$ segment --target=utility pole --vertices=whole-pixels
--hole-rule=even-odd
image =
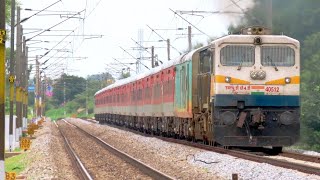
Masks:
[[[21,90],[22,88],[21,95],[21,120],[20,135],[22,135],[22,130],[24,123],[23,124],[25,117],[25,107],[26,99],[25,101],[26,91],[26,77],[25,79],[26,73],[26,63],[27,63],[25,58],[26,44],[25,38],[23,35],[22,40],[23,44],[22,45],[21,62],[21,70],[22,68],[21,75]]]
[[[65,85],[65,79],[64,82],[64,117],[66,117],[66,107],[65,109],[66,104],[66,100],[65,93],[66,95],[65,88],[66,88]]]
[[[40,76],[39,69],[39,65],[38,56],[36,56],[36,80],[35,95],[35,114],[36,118],[37,118],[39,114],[38,110],[39,102],[39,74]]]
[[[88,116],[88,79],[86,79],[86,116]]]
[[[41,103],[42,101],[41,106],[41,116],[44,116],[45,114],[45,98],[46,84],[46,77],[45,74],[42,82],[41,84],[42,84],[41,88],[42,86],[42,96]],[[43,73],[45,72],[43,71],[42,71]]]
[[[25,85],[26,91],[25,110],[25,116],[26,120],[28,117],[28,94],[29,78],[28,63],[28,48],[26,45],[25,52],[25,65],[26,69],[25,67],[26,72],[24,73],[26,73],[25,80],[26,84]]]
[[[14,67],[15,63],[14,58],[14,41],[15,19],[15,0],[11,0],[11,25],[10,52],[10,70],[9,68],[10,74],[9,78],[10,88],[10,102],[9,109],[10,107],[9,122],[9,150],[12,151],[13,135],[13,112],[14,106],[13,108],[14,94],[14,83],[15,79],[14,72]],[[2,22],[5,23],[5,21]]]
[[[190,52],[192,49],[191,34],[191,26],[188,26],[188,51]]]
[[[170,61],[170,39],[167,39],[167,49],[168,61]]]
[[[5,179],[5,167],[4,163],[5,157],[4,158],[5,150],[5,83],[6,85],[5,78],[5,42],[6,36],[5,38],[6,33],[5,28],[5,5],[6,1],[4,0],[0,0],[0,179]]]
[[[151,67],[154,68],[155,67],[154,56],[154,46],[152,46],[151,49]]]
[[[21,59],[22,53],[22,28],[20,24],[20,8],[18,5],[17,10],[17,20],[16,47],[16,113],[17,117],[16,122],[16,141],[19,141],[20,134],[20,130],[22,119],[21,110],[22,110],[21,106],[22,102],[21,103],[22,93],[22,88],[21,90],[22,84],[22,57]]]

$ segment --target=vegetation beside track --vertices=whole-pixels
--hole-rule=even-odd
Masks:
[[[26,167],[27,166],[27,162],[25,158],[27,154],[23,153],[19,155],[18,155],[5,159],[5,172],[16,172],[16,174],[18,174],[23,171]]]

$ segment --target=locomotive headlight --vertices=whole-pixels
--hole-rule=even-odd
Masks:
[[[285,80],[286,85],[287,84],[291,83],[291,78],[290,77],[286,77]]]
[[[225,111],[227,112],[223,112],[220,116],[220,118],[225,125],[231,125],[235,122],[236,118],[235,114],[234,113],[230,111]]]
[[[227,77],[229,76],[225,77],[225,82],[230,83],[231,81],[231,77]]]
[[[295,119],[295,117],[294,113],[293,113],[289,111],[285,111],[287,112],[283,112],[280,116],[280,122],[285,125],[289,125],[293,123]]]

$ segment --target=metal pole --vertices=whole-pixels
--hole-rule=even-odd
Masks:
[[[88,85],[87,82],[88,84],[88,79],[86,79],[86,116],[88,116]]]
[[[42,101],[41,112],[41,116],[44,116],[45,114],[45,97],[46,83],[46,77],[44,74],[44,78],[42,84]]]
[[[22,57],[21,59],[22,51],[22,31],[21,33],[22,28],[20,24],[19,25],[20,19],[20,9],[18,6],[17,11],[17,26],[16,51],[16,95],[16,117],[17,115],[16,124],[16,140],[18,143],[19,139],[20,135],[21,137],[20,131],[22,119],[22,115],[21,113],[22,107],[21,109],[22,101],[21,102],[22,94],[22,70]]]
[[[64,82],[64,117],[66,117],[66,107],[65,109],[66,103],[65,90],[65,80]]]
[[[38,56],[36,56],[36,81],[35,96],[35,116],[37,119],[39,112],[38,114],[39,99],[39,65]]]
[[[190,52],[192,49],[191,34],[191,26],[188,26],[188,51]]]
[[[22,83],[23,81],[22,86],[24,90],[23,93],[22,103],[23,101],[22,109],[22,113],[23,111],[22,117],[23,119],[26,118],[26,103],[27,87],[27,77],[26,79],[27,73],[27,65],[26,54],[27,46],[26,48],[26,43],[25,39],[26,40],[25,36],[23,36],[23,45],[22,62],[23,62],[22,65],[22,70],[23,68],[22,75],[23,73],[22,78]]]
[[[37,117],[40,117],[41,115],[41,107],[42,103],[41,94],[41,84],[40,69],[40,64],[38,60],[38,67],[37,65],[38,73],[37,79],[38,89],[38,93],[37,91],[38,95],[38,100],[37,113],[38,111]]]
[[[167,39],[167,49],[168,61],[170,61],[170,39]]]
[[[154,58],[154,46],[152,46],[151,49],[151,67],[154,68],[155,67]]]
[[[5,38],[6,40],[5,33],[6,35],[5,26],[5,0],[1,0],[0,3],[0,179],[5,179],[5,167],[4,163],[5,157],[4,158],[5,150],[5,83]]]
[[[29,84],[28,80],[29,82],[29,78],[28,63],[28,48],[26,45],[25,52],[25,61],[26,65],[25,63],[26,69],[25,67],[26,73],[26,78],[25,76],[26,80],[25,79],[26,83],[25,85],[26,85],[25,89],[26,87],[26,99],[25,114],[25,118],[28,118],[28,88]]]
[[[13,117],[14,101],[14,79],[15,81],[14,72],[14,68],[15,64],[14,57],[14,41],[15,19],[15,0],[11,0],[11,25],[10,52],[10,70],[9,68],[10,74],[9,78],[10,86],[10,102],[9,109],[10,107],[9,122],[9,150],[12,151],[13,135]],[[5,22],[6,21],[2,22],[5,23]]]

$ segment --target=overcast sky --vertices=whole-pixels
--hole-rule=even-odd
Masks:
[[[137,61],[133,59],[118,46],[121,46],[134,56],[138,58],[139,52],[130,48],[137,46],[131,39],[138,40],[138,30],[141,29],[143,33],[142,41],[158,41],[162,39],[149,29],[147,25],[154,29],[167,29],[186,28],[189,24],[169,10],[169,8],[174,10],[213,11],[229,11],[240,12],[242,11],[229,0],[134,0],[118,0],[114,1],[106,0],[62,0],[48,9],[52,11],[70,11],[79,12],[84,10],[79,17],[85,17],[85,19],[73,18],[51,29],[52,31],[43,33],[42,35],[66,35],[71,33],[70,37],[58,36],[38,36],[33,38],[28,43],[29,48],[30,64],[35,63],[31,59],[37,55],[42,55],[48,51],[44,48],[50,49],[55,47],[50,53],[41,59],[40,64],[47,60],[47,62],[40,67],[47,67],[46,72],[50,77],[58,76],[62,71],[62,67],[66,67],[65,71],[66,73],[85,77],[91,74],[95,74],[108,71],[115,76],[120,74],[115,73],[124,67],[112,58],[117,58],[124,63],[129,63]],[[239,19],[239,15],[218,14],[208,14],[186,15],[181,15],[206,34],[205,35],[192,27],[192,44],[200,43],[205,43],[209,37],[218,37],[228,33],[227,28],[230,23],[234,23]],[[65,17],[70,15],[47,15],[51,14],[67,13],[65,12],[51,12],[45,11],[23,23],[24,32],[27,39],[32,37],[41,31],[33,33],[30,28],[47,29],[66,19]],[[171,47],[171,58],[177,57],[179,53],[184,51],[188,48],[187,39],[187,29],[183,30],[155,30],[165,39],[170,39],[171,43],[177,50]],[[21,0],[21,9],[30,8],[34,10],[40,10],[56,2],[56,0]],[[144,42],[143,46],[147,47],[156,46],[155,52],[161,61],[166,61],[167,56],[164,42]],[[234,0],[244,9],[251,6],[250,0]],[[21,10],[22,19],[28,17],[38,11],[29,11]],[[80,35],[103,35],[103,38],[90,38]],[[150,67],[152,63],[148,60],[144,60],[143,63]],[[34,40],[50,41],[50,43],[46,42],[38,43]],[[74,57],[87,57],[86,59],[80,60]],[[146,51],[142,56],[151,57]],[[131,66],[132,72],[137,68],[135,66]],[[56,44],[65,38],[64,43]],[[142,72],[146,69],[142,67]],[[62,48],[67,49],[61,51]]]

